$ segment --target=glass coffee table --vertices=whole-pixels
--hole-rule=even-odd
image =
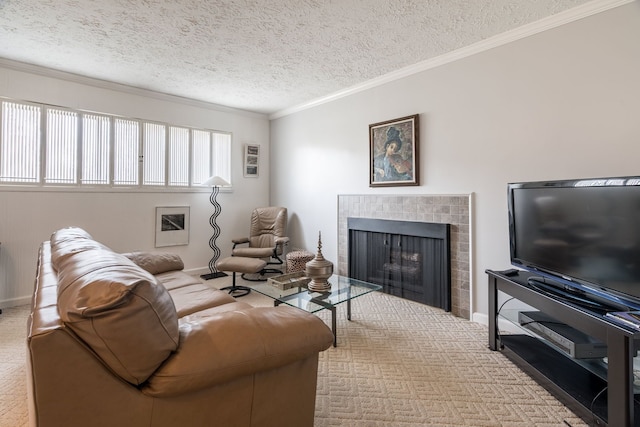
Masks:
[[[289,289],[281,289],[269,282],[257,283],[253,283],[249,286],[257,292],[270,298],[274,299],[274,306],[285,304],[291,306],[313,313],[326,309],[331,310],[332,320],[332,330],[334,337],[333,347],[337,347],[336,318],[336,305],[347,302],[347,318],[351,321],[351,300],[357,297],[382,289],[383,286],[333,274],[328,280],[331,285],[331,289],[323,292],[310,291],[304,287],[299,286],[295,286]]]

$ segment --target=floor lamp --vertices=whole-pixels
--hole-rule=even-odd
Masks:
[[[213,252],[213,255],[209,262],[209,267],[210,273],[199,276],[206,280],[227,276],[224,272],[218,271],[215,265],[219,258],[220,254],[220,250],[217,246],[216,241],[220,234],[220,228],[215,221],[221,212],[221,207],[216,198],[220,187],[225,187],[231,185],[225,180],[218,176],[210,176],[202,185],[212,187],[212,192],[210,197],[210,201],[214,209],[209,221],[211,226],[213,229],[213,233],[209,241],[209,245]]]

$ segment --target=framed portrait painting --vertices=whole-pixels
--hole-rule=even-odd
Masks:
[[[419,141],[419,114],[369,125],[370,151],[370,187],[419,185],[418,149]]]

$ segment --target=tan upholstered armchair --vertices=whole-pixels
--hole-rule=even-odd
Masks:
[[[283,207],[264,207],[257,208],[252,212],[249,237],[232,239],[233,245],[232,256],[267,259],[267,265],[282,265],[284,261],[280,258],[284,252],[285,247],[289,241],[289,237],[286,236],[287,220],[287,209]],[[281,269],[268,267],[258,272],[262,278],[253,280],[267,280],[262,277],[265,273],[282,273]],[[252,280],[243,275],[244,280]],[[249,245],[240,247],[240,245]]]

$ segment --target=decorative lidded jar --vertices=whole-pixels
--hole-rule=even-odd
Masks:
[[[321,234],[319,231],[318,249],[317,253],[313,260],[306,263],[305,272],[306,276],[311,279],[307,286],[310,291],[326,291],[330,289],[331,285],[327,280],[333,273],[333,263],[325,259],[321,251],[322,244],[321,241]]]

